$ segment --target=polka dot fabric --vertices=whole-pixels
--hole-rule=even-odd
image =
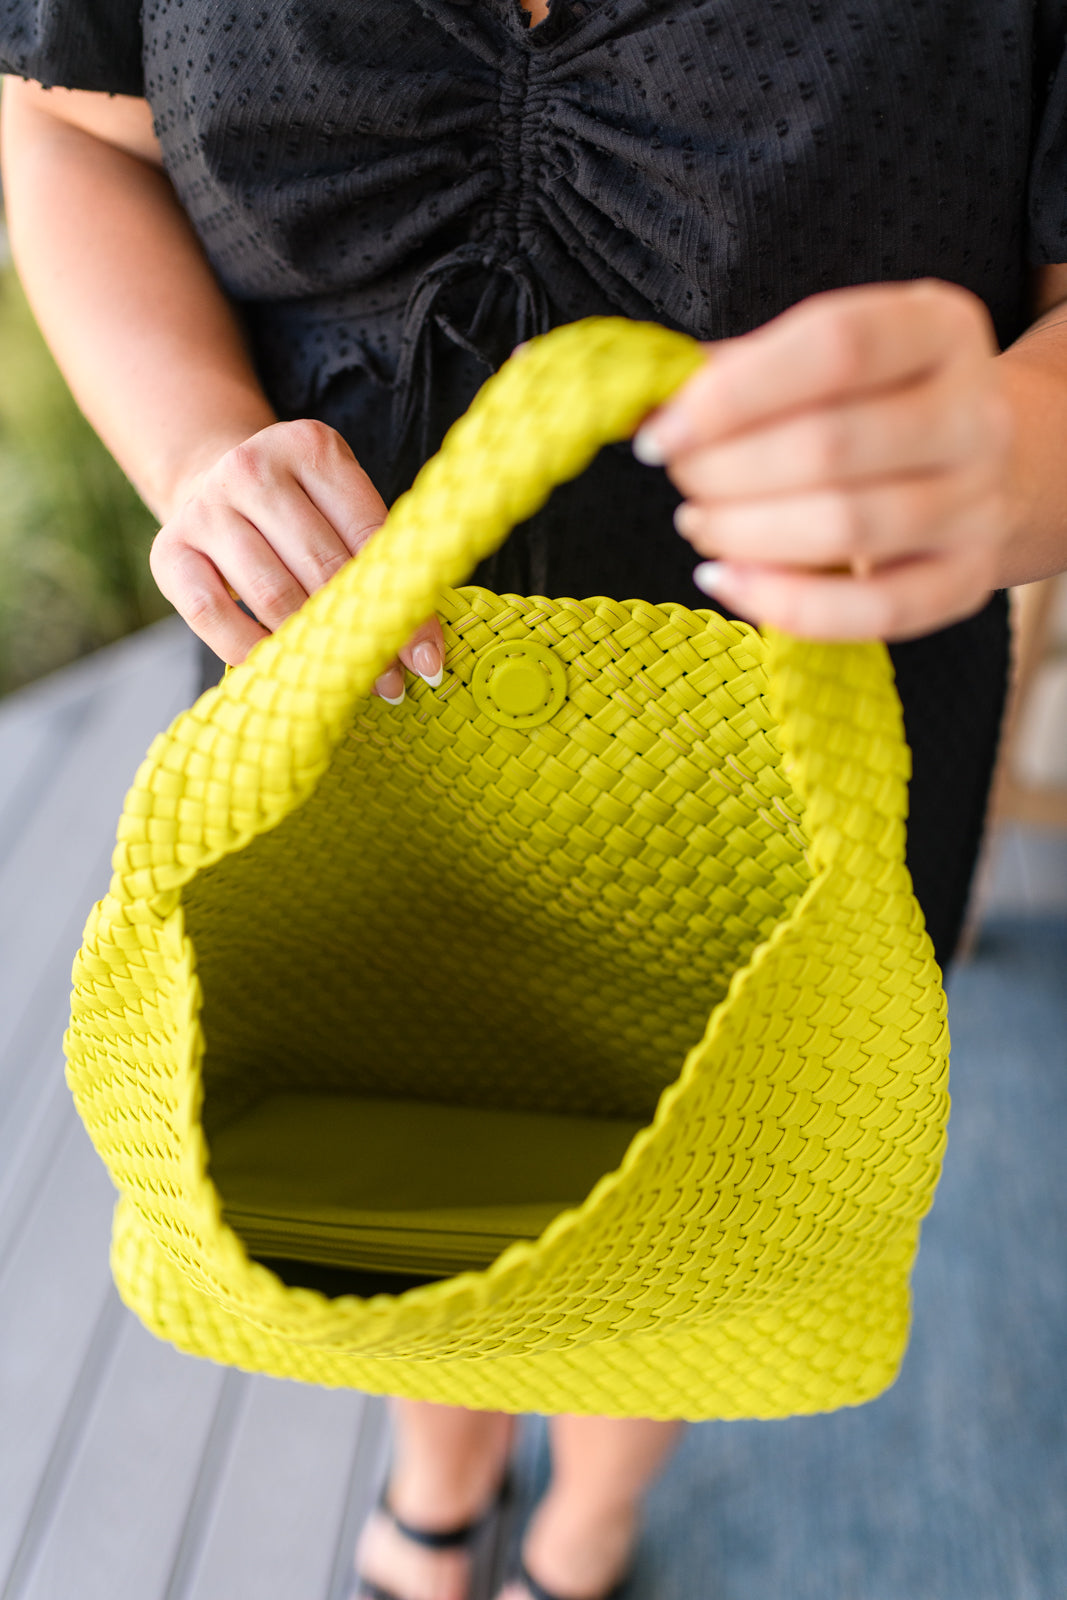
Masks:
[[[720,0],[554,0],[546,21],[532,29],[517,0],[380,0],[374,4],[198,7],[187,0],[87,0],[0,0],[0,69],[72,86],[148,95],[171,178],[222,284],[239,308],[267,391],[281,416],[316,415],[340,430],[390,503],[515,343],[560,322],[605,312],[654,319],[706,340],[743,333],[810,293],[847,284],[936,275],[967,286],[986,301],[1003,344],[1027,323],[1027,264],[1067,258],[1067,7],[1058,0],[770,0],[755,9]],[[941,960],[952,955],[974,862],[1004,696],[1008,633],[1002,596],[983,615],[924,642],[893,647],[916,772],[909,826],[909,861]],[[555,496],[473,575],[492,590],[706,605],[691,581],[692,555],[670,524],[677,497],[667,480],[614,449]]]
[[[121,1193],[112,1255],[119,1291],[150,1327],[186,1350],[274,1374],[503,1409],[686,1417],[791,1414],[865,1401],[893,1379],[908,1336],[908,1273],[939,1172],[948,1110],[946,999],[903,858],[908,752],[884,647],[807,644],[676,606],[520,597],[452,587],[560,477],[579,472],[602,440],[626,436],[701,360],[696,344],[663,328],[598,318],[537,339],[493,380],[363,553],[154,743],[125,802],[110,893],[92,915],[76,967],[67,1073],[83,1118]],[[278,1086],[571,1110],[647,1118],[619,1165],[532,1243],[514,1243],[486,1270],[367,1300],[285,1286],[225,1224],[210,1167],[211,1125]],[[530,638],[562,667],[567,697],[549,722],[497,726],[469,691],[485,653]],[[368,697],[377,672],[437,600],[450,642],[443,685],[389,709]],[[447,953],[421,968],[398,954],[418,947],[427,895],[451,913]],[[393,893],[393,975],[373,968],[381,885]],[[535,449],[515,433],[516,415],[536,422]]]

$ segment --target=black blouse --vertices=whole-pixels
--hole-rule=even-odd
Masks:
[[[1028,266],[1067,258],[1067,0],[644,0],[553,0],[547,20],[532,29],[517,0],[296,0],[273,7],[144,0],[0,0],[0,69],[54,84],[148,97],[170,177],[223,286],[241,312],[266,389],[281,416],[316,415],[339,429],[388,500],[402,489],[486,376],[525,336],[594,312],[655,319],[708,340],[746,332],[812,292],[848,284],[936,276],[969,287],[986,302],[1003,346],[1028,322]],[[908,858],[941,957],[955,944],[979,836],[1003,697],[1007,642],[1003,595],[976,618],[893,651],[914,759]],[[670,525],[677,497],[662,472],[641,468],[623,446],[608,449],[474,576],[498,591],[710,603],[690,582],[694,556]]]

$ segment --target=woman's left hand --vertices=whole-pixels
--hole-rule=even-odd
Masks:
[[[839,289],[808,298],[752,333],[712,345],[708,364],[641,428],[634,445],[640,460],[662,463],[685,498],[675,524],[705,561],[694,574],[698,585],[737,614],[805,637],[902,639],[928,633],[977,611],[998,584],[1003,551],[1016,529],[1011,470],[1014,415],[1001,376],[991,318],[982,301],[968,291],[939,279]]]

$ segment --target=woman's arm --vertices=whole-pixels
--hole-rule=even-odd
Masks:
[[[1027,583],[1067,570],[1067,263],[1038,268],[1034,276],[1033,306],[1036,319],[1022,336],[996,359],[1014,417],[1011,476],[1015,534],[1002,549],[997,575],[998,586],[1008,587]]]
[[[717,346],[707,367],[642,429],[636,448],[644,460],[662,460],[687,500],[677,516],[679,530],[708,562],[697,570],[697,582],[741,615],[813,637],[902,639],[929,632],[975,612],[996,589],[1067,569],[1067,323],[1061,302],[1067,293],[1067,266],[1045,268],[1035,283],[1037,320],[1019,342],[999,354],[986,306],[963,288],[935,279],[847,288],[810,297],[752,333]]]
[[[152,549],[152,571],[164,595],[221,657],[234,663],[290,614],[372,535],[386,514],[383,503],[340,434],[312,419],[279,423],[254,370],[236,319],[162,168],[149,108],[144,101],[52,89],[8,78],[3,92],[3,178],[14,258],[40,326],[82,409],[163,525]],[[420,629],[399,659],[432,681],[439,670],[444,644],[435,617]],[[379,681],[380,691],[393,700],[403,695],[403,671],[395,663]],[[259,623],[238,608],[234,595],[246,601]]]
[[[144,101],[57,89],[7,78],[2,101],[3,182],[13,254],[37,320],[81,408],[149,506],[163,521],[176,509],[185,479],[276,419],[249,361],[236,322],[161,166],[149,108]]]

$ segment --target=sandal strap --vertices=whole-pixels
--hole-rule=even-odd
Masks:
[[[446,1530],[428,1530],[409,1523],[400,1518],[388,1504],[388,1483],[383,1488],[378,1507],[406,1539],[424,1548],[434,1550],[455,1549],[469,1546],[474,1542],[487,1524],[505,1504],[511,1493],[511,1475],[509,1470],[504,1476],[490,1504],[478,1516],[463,1524]],[[393,1600],[387,1596],[372,1596],[372,1600]]]
[[[532,1600],[567,1600],[567,1597],[561,1596],[542,1585],[530,1574],[524,1560],[520,1556],[518,1564],[518,1573],[520,1581],[528,1590]],[[620,1600],[627,1581],[625,1576],[599,1600]]]
[[[359,1575],[352,1588],[348,1592],[348,1600],[402,1600],[395,1593]]]

